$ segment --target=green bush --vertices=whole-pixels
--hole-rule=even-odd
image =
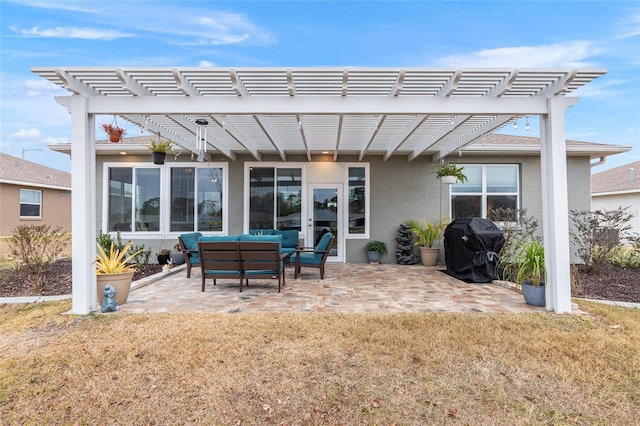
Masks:
[[[19,225],[13,231],[9,241],[10,256],[17,262],[17,267],[21,270],[26,271],[34,291],[41,292],[46,288],[47,276],[53,266],[53,263],[58,259],[65,249],[69,236],[63,228],[59,226],[54,228],[50,225]]]
[[[133,255],[132,261],[136,264],[135,270],[142,271],[147,267],[151,253],[151,249],[146,249],[144,244],[136,245],[132,244],[128,250],[127,257]],[[121,251],[125,248],[126,244],[121,241],[120,231],[117,231],[116,236],[112,238],[109,233],[103,233],[100,231],[96,239],[98,245],[107,253],[109,253],[112,242],[115,250]]]
[[[630,231],[632,227],[630,223],[634,216],[626,211],[630,207],[620,208],[613,210],[599,210],[595,211],[577,210],[571,210],[571,218],[574,225],[570,232],[572,240],[577,248],[577,254],[584,264],[586,272],[597,272],[601,265],[607,263],[611,252],[623,246],[623,241],[634,241],[639,237]]]

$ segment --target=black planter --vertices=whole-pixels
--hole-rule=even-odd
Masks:
[[[169,264],[168,263],[169,259],[170,259],[170,255],[166,254],[168,255],[157,255],[158,264],[161,265]]]
[[[165,162],[166,153],[164,152],[152,152],[153,158],[153,163],[156,164],[164,164]]]

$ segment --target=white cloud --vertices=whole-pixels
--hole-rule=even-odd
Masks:
[[[39,27],[33,27],[30,29],[25,29],[19,30],[14,28],[14,30],[25,36],[33,37],[54,38],[74,39],[97,40],[112,40],[120,38],[132,37],[134,35],[115,31],[106,31],[90,28],[60,27],[40,29]]]
[[[48,145],[63,144],[69,143],[69,142],[68,138],[64,137],[47,137],[42,140],[42,142]]]
[[[32,129],[20,129],[19,131],[9,135],[9,137],[16,139],[33,139],[38,138],[42,135],[40,130],[35,128],[30,128]]]
[[[452,55],[441,58],[437,61],[441,66],[454,67],[484,67],[533,68],[554,68],[558,67],[581,68],[595,66],[587,60],[601,52],[593,43],[586,41],[575,41],[562,44],[558,44],[535,46],[508,47],[492,49],[487,49],[467,54]]]
[[[183,9],[172,17],[172,25],[162,26],[163,33],[173,36],[167,42],[178,45],[187,46],[212,46],[242,44],[261,45],[272,44],[278,41],[276,37],[252,22],[244,14],[207,10]],[[146,30],[157,32],[155,27]],[[181,25],[174,24],[179,21]]]
[[[213,67],[216,65],[212,63],[212,62],[204,60],[203,60],[199,62],[198,66],[201,67]]]
[[[42,80],[26,80],[15,89],[28,97],[47,96],[53,96],[67,94],[69,93],[66,90],[56,85],[48,80],[40,79]]]

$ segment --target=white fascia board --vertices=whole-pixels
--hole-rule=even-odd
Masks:
[[[604,192],[591,193],[591,197],[612,196],[619,195],[640,194],[640,189],[631,189],[629,190],[612,191]]]
[[[0,179],[0,183],[13,185],[20,186],[26,186],[38,188],[54,189],[57,190],[71,191],[71,187],[60,186],[56,185],[50,185],[32,182],[22,181],[9,180],[5,179]]]
[[[506,154],[524,154],[535,155],[540,153],[540,145],[493,145],[470,145],[462,149],[464,154],[495,154],[499,153]],[[584,155],[588,155],[592,158],[598,158],[602,156],[608,156],[626,152],[632,148],[625,146],[616,146],[612,145],[608,147],[596,146],[577,146],[567,145],[567,155],[573,156]]]
[[[462,114],[475,115],[482,114],[533,115],[546,114],[547,110],[546,99],[533,97],[521,98],[490,98],[486,97],[470,98],[406,97],[402,98],[362,96],[340,97],[292,97],[270,96],[234,97],[194,97],[154,96],[118,97],[90,96],[88,100],[88,113],[106,115],[144,114],[148,115],[163,114],[223,114],[230,115],[281,114],[358,115],[383,114],[432,114],[453,115]]]

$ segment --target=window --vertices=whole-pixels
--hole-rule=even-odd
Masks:
[[[214,167],[171,167],[171,188],[170,231],[176,232],[195,231],[202,231],[219,232],[223,230],[223,169]]]
[[[366,171],[366,167],[348,167],[348,234],[353,235],[362,235],[367,234],[367,220]]]
[[[516,220],[504,210],[515,211],[519,208],[519,171],[517,165],[464,165],[464,173],[469,181],[463,184],[457,183],[451,186],[451,215],[454,219],[462,217],[477,217],[488,218],[495,221],[505,221]]]
[[[108,231],[158,231],[160,227],[160,206],[161,202],[160,191],[160,168],[110,168],[108,182],[109,191],[108,198]]]
[[[143,165],[131,167],[109,167],[108,172],[107,229],[111,231],[156,232],[191,232],[195,231],[210,232],[223,232],[224,192],[224,169],[220,167],[200,167],[191,165],[185,166],[177,165],[169,167],[149,167]],[[166,204],[163,200],[170,200]]]
[[[34,190],[20,189],[20,217],[41,218],[42,191]]]
[[[251,167],[249,172],[250,188],[249,229],[262,229],[301,230],[302,189],[302,168]]]

